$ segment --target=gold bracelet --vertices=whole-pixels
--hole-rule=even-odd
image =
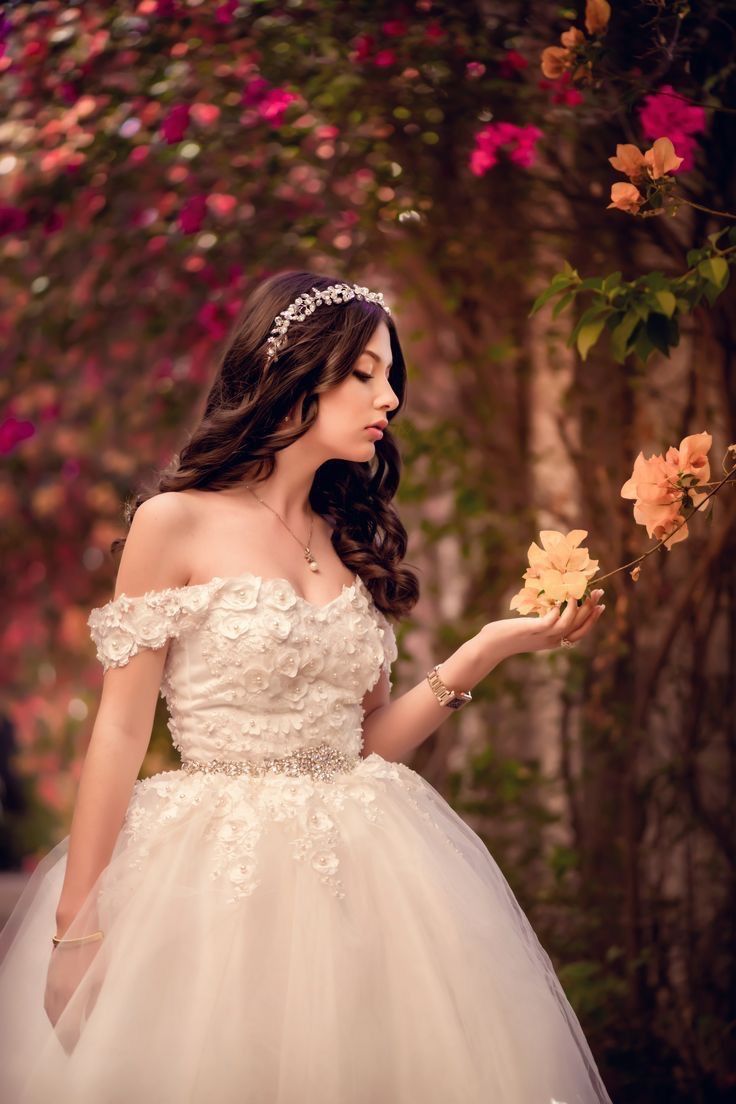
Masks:
[[[99,930],[98,931],[84,936],[66,939],[54,935],[51,942],[55,945],[75,944],[79,945],[103,939],[103,931]]]
[[[438,671],[440,664],[436,664],[427,674],[426,678],[439,703],[444,706],[454,710],[461,708],[472,700],[472,695],[470,691],[455,691],[447,687],[439,676]]]

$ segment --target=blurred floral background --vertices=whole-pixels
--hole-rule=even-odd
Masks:
[[[409,365],[409,406],[395,426],[405,460],[398,505],[410,534],[409,561],[421,572],[422,600],[399,630],[396,694],[488,621],[507,616],[538,530],[582,530],[602,575],[642,554],[653,543],[620,493],[641,450],[648,457],[694,434],[712,434],[711,480],[736,433],[736,313],[730,275],[736,249],[736,12],[730,3],[594,0],[571,7],[551,3],[136,0],[80,3],[6,3],[0,21],[0,427],[3,591],[0,852],[11,895],[49,847],[67,834],[81,761],[92,727],[102,679],[85,623],[90,609],[111,597],[116,567],[108,545],[125,531],[122,508],[140,481],[171,458],[193,421],[235,314],[254,283],[279,269],[305,267],[383,290],[396,317]],[[487,842],[553,960],[615,1100],[635,1104],[734,1101],[736,998],[736,508],[732,482],[680,542],[607,579],[604,620],[583,646],[508,659],[474,690],[474,708],[451,718],[416,752],[413,763]],[[162,700],[142,775],[174,766]]]

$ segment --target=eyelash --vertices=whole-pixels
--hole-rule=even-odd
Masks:
[[[363,381],[373,380],[373,376],[370,375],[357,370],[353,373],[359,378]]]

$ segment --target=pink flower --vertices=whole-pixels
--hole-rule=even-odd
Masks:
[[[390,36],[395,37],[401,36],[407,33],[408,27],[405,21],[401,20],[390,20],[382,23],[381,28],[384,33]]]
[[[269,87],[268,81],[261,76],[257,76],[248,81],[243,90],[241,97],[241,105],[246,106],[251,106],[259,103],[262,99]]]
[[[283,117],[290,103],[299,99],[298,95],[289,91],[276,88],[269,90],[258,105],[257,109],[261,117],[275,127],[281,126]]]
[[[507,122],[487,124],[476,136],[476,144],[470,156],[470,170],[476,176],[482,175],[497,164],[498,160],[497,152],[499,148],[512,147],[509,156],[512,162],[528,169],[533,165],[536,152],[536,143],[543,133],[540,129],[532,125],[520,126]]]
[[[679,97],[671,85],[664,85],[645,99],[639,113],[640,122],[644,135],[652,141],[666,134],[677,148],[683,159],[679,171],[690,171],[693,167],[697,146],[694,136],[706,129],[706,113],[702,107],[688,103]]]
[[[374,64],[380,67],[387,67],[393,65],[396,61],[396,55],[394,51],[390,49],[385,49],[377,52],[373,57]]]
[[[513,50],[509,50],[505,55],[499,66],[499,75],[505,78],[513,78],[519,72],[523,71],[529,64],[527,59],[517,51]]]
[[[197,195],[189,198],[183,205],[179,213],[178,221],[181,229],[184,234],[193,234],[198,232],[202,225],[206,212],[206,197],[203,195]]]
[[[214,104],[198,102],[191,105],[191,117],[197,125],[205,127],[210,126],[217,122],[220,116],[220,108]]]
[[[475,61],[470,61],[466,63],[466,73],[469,79],[476,79],[482,76],[486,70],[485,64]]]
[[[356,36],[354,43],[355,48],[351,56],[351,60],[362,61],[371,56],[375,42],[374,36],[367,34]]]
[[[183,140],[185,134],[189,124],[190,106],[185,104],[181,104],[173,106],[161,122],[161,132],[167,144],[174,144]]]
[[[16,446],[36,433],[36,429],[32,422],[24,419],[17,419],[12,415],[0,422],[0,454],[6,455],[14,451]]]
[[[220,5],[214,12],[216,21],[222,24],[228,24],[233,22],[238,6],[238,0],[226,0],[226,2]]]
[[[233,212],[237,204],[236,196],[226,193],[211,193],[207,198],[206,202],[209,209],[219,217],[226,217]]]

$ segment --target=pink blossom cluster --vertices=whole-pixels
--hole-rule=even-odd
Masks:
[[[536,152],[536,143],[543,133],[540,129],[532,125],[518,126],[512,123],[503,122],[487,124],[476,136],[476,145],[471,153],[470,162],[471,172],[477,176],[483,175],[498,163],[498,149],[510,147],[508,155],[512,163],[528,169],[534,164]]]
[[[693,169],[697,147],[694,136],[706,129],[706,113],[702,107],[688,103],[679,97],[671,85],[663,85],[657,91],[645,98],[639,113],[640,122],[644,135],[649,139],[653,140],[666,135],[672,142],[683,159],[678,171],[686,172]]]
[[[582,103],[584,98],[581,92],[573,86],[573,77],[571,71],[567,70],[556,80],[552,81],[542,80],[538,81],[538,88],[542,91],[547,91],[552,103],[567,106],[576,106]]]
[[[242,94],[241,103],[246,106],[254,106],[261,118],[276,128],[283,123],[283,116],[290,103],[298,99],[298,95],[283,89],[273,87],[263,78],[259,76],[251,80],[244,89]]]

